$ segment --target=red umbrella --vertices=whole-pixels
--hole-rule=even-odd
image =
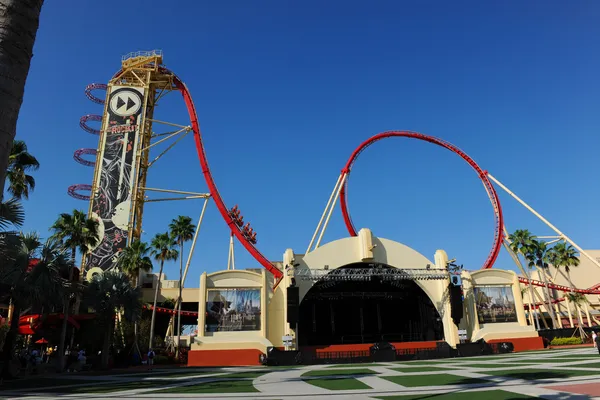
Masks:
[[[38,340],[34,343],[39,344],[46,344],[49,342],[45,339],[43,338]]]

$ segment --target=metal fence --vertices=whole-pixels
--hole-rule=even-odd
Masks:
[[[459,344],[455,350],[445,342],[439,342],[436,347],[426,348],[395,349],[390,343],[383,343],[372,346],[370,350],[358,351],[334,351],[318,352],[314,349],[306,350],[283,351],[276,348],[269,348],[264,363],[268,365],[294,365],[301,364],[305,365],[318,364],[355,364],[374,362],[421,360],[437,359],[508,353],[513,351],[513,346],[511,342],[487,343],[481,341],[475,343]]]

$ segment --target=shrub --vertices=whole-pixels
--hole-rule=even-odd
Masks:
[[[571,345],[575,345],[582,344],[582,341],[580,337],[558,337],[551,340],[550,345],[555,346]]]

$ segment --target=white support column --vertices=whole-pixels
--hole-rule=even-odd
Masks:
[[[328,201],[326,205],[325,209],[320,219],[316,229],[312,237],[308,247],[306,251],[306,255],[310,252],[316,238],[320,231],[325,217],[329,211],[330,207],[334,207],[336,201],[334,201],[332,206],[332,201],[335,196],[336,200],[340,189],[340,182],[345,174],[340,174]]]
[[[348,175],[346,174],[342,174],[337,193],[336,193],[332,204],[330,208],[326,218],[322,229],[316,244],[315,249],[319,247],[321,241],[328,225],[330,218],[334,209],[335,209],[335,205],[337,201],[342,188]]]
[[[206,306],[207,294],[207,273],[203,272],[200,278],[200,286],[198,314],[198,326],[197,337],[204,337],[205,335]]]
[[[184,286],[188,271],[191,261],[195,248],[198,235],[200,230],[204,215],[208,202],[209,198],[207,197],[204,202],[200,215],[198,223],[195,231],[190,250],[186,264],[185,269],[182,280],[182,286]]]
[[[268,293],[267,289],[268,285],[266,270],[262,268],[261,275],[261,283],[262,283],[260,304],[261,306],[261,334],[265,339],[267,336],[267,303]]]
[[[505,186],[496,179],[491,174],[487,173],[488,178],[490,179],[532,213],[554,231],[563,239],[569,243],[583,255],[591,261],[600,269],[600,263],[593,257],[587,253],[579,246],[552,224],[530,206],[517,196]]]
[[[229,248],[228,253],[228,257],[227,270],[235,270],[234,246],[234,237],[233,232],[230,237]]]
[[[588,325],[588,327],[592,328],[592,320],[590,314],[588,305],[587,301],[584,301],[584,307],[587,319]]]

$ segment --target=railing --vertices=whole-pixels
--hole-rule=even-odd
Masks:
[[[162,50],[153,50],[149,51],[143,51],[131,52],[123,56],[122,57],[122,61],[125,61],[131,58],[144,57],[162,56],[163,54]]]
[[[366,363],[371,362],[420,360],[437,359],[508,353],[514,350],[512,343],[486,343],[482,341],[474,343],[459,344],[455,350],[445,342],[438,342],[435,347],[427,348],[415,348],[395,349],[391,345],[384,343],[363,351],[337,351],[317,352],[313,350],[302,350],[284,351],[274,348],[268,348],[265,363],[269,365],[320,364]]]

